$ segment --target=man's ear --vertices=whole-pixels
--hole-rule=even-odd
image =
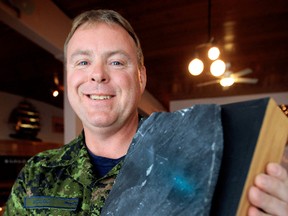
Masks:
[[[139,78],[140,86],[141,93],[143,94],[144,91],[146,86],[147,78],[146,74],[146,70],[145,66],[142,66],[139,70],[138,74]]]

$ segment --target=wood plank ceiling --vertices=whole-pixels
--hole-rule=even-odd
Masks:
[[[259,79],[258,84],[235,84],[226,91],[218,84],[200,87],[196,84],[216,79],[209,74],[205,73],[197,77],[190,75],[187,68],[189,61],[194,57],[196,45],[208,42],[208,1],[198,0],[123,0],[119,1],[105,0],[88,0],[84,1],[58,0],[52,1],[71,19],[81,12],[90,9],[112,9],[118,11],[131,22],[141,41],[144,54],[148,78],[147,90],[168,109],[171,100],[215,97],[254,94],[258,93],[288,91],[288,5],[287,0],[267,0],[263,1],[257,0],[232,1],[228,0],[212,0],[211,15],[211,34],[222,50],[222,56],[225,61],[231,63],[231,70],[235,72],[250,67],[254,72],[246,76]],[[28,88],[26,95],[38,99],[43,100],[61,107],[61,98],[56,101],[43,91],[48,91],[50,83],[49,78],[52,82],[52,72],[62,70],[62,64],[29,42],[22,39],[2,24],[0,30],[0,38],[1,44],[5,44],[5,61],[2,65],[6,63],[13,64],[12,58],[23,64],[19,66],[13,65],[13,68],[29,68],[21,71],[21,75],[12,72],[12,67],[5,66],[6,84],[0,84],[0,90],[5,90],[3,86],[13,85],[18,86],[24,81],[25,85],[21,85],[22,91]],[[21,44],[8,45],[12,39],[16,41],[26,41]],[[39,77],[38,81],[30,80],[32,77]],[[41,73],[46,74],[44,81],[40,76],[45,77]],[[20,77],[23,81],[16,81]],[[30,89],[39,89],[34,91]],[[31,73],[35,75],[27,75]]]

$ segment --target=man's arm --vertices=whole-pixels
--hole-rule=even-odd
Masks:
[[[3,216],[25,215],[27,214],[25,209],[23,205],[23,200],[26,195],[26,193],[25,184],[23,184],[23,180],[18,177],[13,187],[10,195],[5,207],[4,215]],[[24,173],[20,173],[20,175]]]

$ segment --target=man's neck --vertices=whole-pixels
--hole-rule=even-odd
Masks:
[[[131,120],[126,122],[123,126],[116,128],[111,127],[107,128],[97,128],[93,130],[90,130],[84,127],[85,139],[86,144],[89,149],[93,154],[104,157],[117,159],[127,154],[127,152],[138,127],[138,116],[131,118]]]

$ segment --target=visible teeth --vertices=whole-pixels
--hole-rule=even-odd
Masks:
[[[110,97],[112,96],[106,96],[100,95],[102,96],[98,95],[90,95],[90,98],[93,100],[104,100],[112,98]]]

